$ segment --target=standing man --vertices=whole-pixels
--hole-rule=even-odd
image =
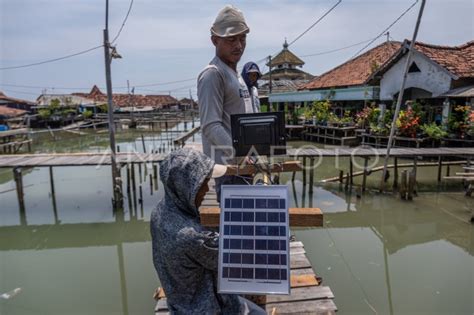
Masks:
[[[246,45],[246,36],[250,32],[241,11],[231,5],[227,5],[219,12],[211,29],[211,40],[216,49],[216,55],[209,64],[200,74],[198,78],[198,97],[203,146],[204,153],[220,164],[227,164],[227,159],[233,157],[230,114],[253,113],[252,101],[247,86],[237,70],[237,64],[243,55]],[[235,176],[226,176],[216,179],[216,191],[218,200],[220,201],[220,185],[225,184],[246,184],[245,179]]]

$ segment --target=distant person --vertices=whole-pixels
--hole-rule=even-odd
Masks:
[[[258,96],[258,81],[262,75],[257,64],[253,62],[249,62],[244,65],[242,70],[241,75],[245,82],[249,91],[251,97],[253,110],[254,113],[260,112],[260,102]]]
[[[442,115],[441,110],[437,109],[434,117],[434,121],[437,126],[440,126],[442,123]]]
[[[230,5],[226,5],[218,14],[211,28],[211,40],[215,48],[215,56],[204,70],[199,75],[197,85],[197,91],[199,102],[200,121],[202,132],[202,140],[204,153],[220,164],[227,164],[228,158],[233,157],[233,153],[231,133],[231,114],[253,113],[252,100],[247,86],[237,70],[237,65],[241,58],[246,47],[246,37],[250,30],[241,11]],[[246,184],[245,179],[235,176],[225,176],[216,180],[216,187],[217,199],[220,200],[220,188],[222,184]]]
[[[165,195],[151,214],[150,228],[152,237],[153,257],[153,262],[165,293],[170,314],[188,315],[193,314],[256,314],[267,314],[264,310],[253,303],[235,294],[217,294],[218,246],[219,233],[208,231],[200,224],[199,208],[208,190],[208,182],[210,178],[219,178],[227,172],[227,166],[216,164],[210,158],[198,151],[186,148],[182,148],[172,152],[160,164],[160,178],[163,184]]]

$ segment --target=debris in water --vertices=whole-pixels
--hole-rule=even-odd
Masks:
[[[15,296],[21,292],[22,290],[21,288],[17,288],[13,290],[2,294],[0,296],[1,299],[7,300]]]

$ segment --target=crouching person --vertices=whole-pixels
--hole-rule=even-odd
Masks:
[[[169,154],[160,164],[160,178],[163,184],[165,192],[164,197],[153,211],[151,217],[151,229],[154,265],[167,298],[168,307],[171,314],[267,314],[264,310],[251,302],[237,295],[217,293],[218,243],[218,234],[205,229],[200,223],[199,208],[208,190],[208,182],[210,178],[215,178],[225,175],[227,166],[216,164],[212,160],[200,152],[189,149],[179,149]]]

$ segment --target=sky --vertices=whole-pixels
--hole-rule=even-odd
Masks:
[[[213,57],[215,52],[211,42],[209,30],[219,10],[227,4],[232,4],[242,10],[250,29],[247,39],[247,47],[239,65],[249,61],[260,62],[262,72],[269,71],[262,59],[280,52],[284,40],[293,41],[335,4],[338,0],[258,0],[239,1],[187,0],[134,0],[129,16],[115,44],[118,52],[124,58],[112,60],[112,80],[114,93],[127,93],[127,80],[131,89],[135,86],[135,94],[170,94],[178,98],[196,96],[196,77]],[[105,0],[0,0],[0,68],[25,65],[77,53],[102,44],[105,24]],[[304,60],[303,70],[314,75],[319,75],[348,60],[400,16],[415,0],[343,0],[338,6],[308,32],[288,48]],[[55,93],[88,92],[95,83],[105,92],[104,48],[99,48],[84,54],[52,63],[16,69],[0,70],[0,88],[6,95],[28,100],[35,100],[42,92]],[[418,41],[440,45],[459,45],[474,39],[474,0],[427,0],[418,35]],[[392,40],[402,41],[412,36],[421,0],[389,30]],[[130,5],[130,0],[109,0],[109,38],[114,39],[123,22]],[[366,49],[370,49],[388,38],[382,36]],[[326,52],[364,42],[364,43],[334,52]]]

